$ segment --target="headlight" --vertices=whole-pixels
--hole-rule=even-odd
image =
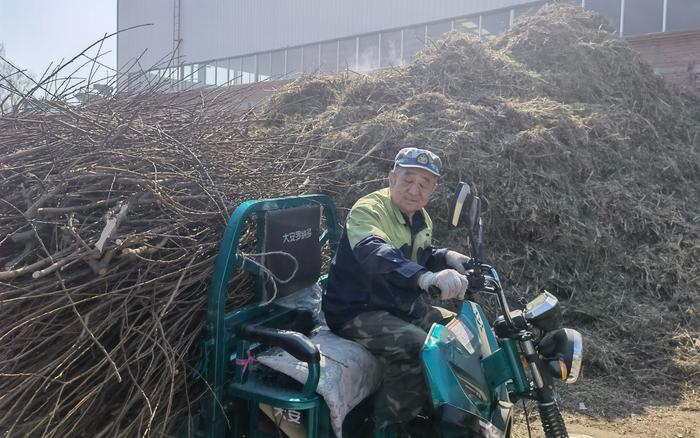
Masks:
[[[572,332],[572,338],[574,346],[570,369],[569,374],[566,379],[566,383],[575,383],[578,379],[582,368],[582,364],[583,344],[582,335],[578,331],[571,329],[564,329]]]
[[[547,334],[538,345],[538,352],[545,360],[552,375],[568,383],[573,383],[577,381],[580,375],[582,364],[583,343],[581,334],[577,331],[572,329],[564,328]]]
[[[562,319],[560,306],[556,297],[547,291],[545,291],[528,303],[523,313],[526,320],[535,326],[547,332],[556,330],[561,327]]]

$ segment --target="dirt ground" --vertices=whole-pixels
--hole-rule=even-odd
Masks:
[[[687,388],[677,395],[658,395],[653,398],[643,398],[620,390],[607,388],[605,379],[592,379],[588,381],[584,380],[576,384],[578,388],[563,388],[561,404],[568,431],[572,436],[602,438],[640,437],[651,438],[700,438],[700,390],[697,386]],[[516,417],[514,438],[528,438],[528,433],[521,402]],[[538,417],[530,412],[531,437],[542,437],[542,430]],[[534,403],[528,410],[536,410]]]

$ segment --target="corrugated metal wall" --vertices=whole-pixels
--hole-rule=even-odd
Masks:
[[[123,33],[118,38],[118,63],[120,67],[137,56],[148,46],[148,51],[142,58],[142,65],[149,67],[173,50],[175,8],[179,3],[180,53],[183,62],[195,62],[269,50],[433,21],[527,3],[522,0],[295,0],[270,0],[118,0],[118,25],[120,29],[139,24],[154,22],[153,26]]]
[[[119,71],[148,69],[157,64],[159,60],[173,51],[174,44],[173,39],[173,10],[174,0],[150,0],[146,1],[130,0],[117,0],[117,22],[118,30],[126,29],[133,26],[146,25],[138,28],[125,31],[118,34],[117,41],[117,64]]]

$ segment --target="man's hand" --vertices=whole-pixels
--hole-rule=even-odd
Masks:
[[[455,251],[448,250],[446,254],[445,259],[447,265],[457,271],[461,274],[465,274],[465,264],[471,261],[471,258]]]
[[[442,300],[453,299],[463,299],[468,286],[467,278],[455,270],[451,269],[446,269],[436,273],[430,272],[423,273],[418,279],[418,285],[421,290],[429,291],[431,286],[437,287],[440,291]]]

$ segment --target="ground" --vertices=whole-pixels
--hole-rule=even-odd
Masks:
[[[616,388],[606,387],[604,379],[592,379],[587,383],[585,379],[577,383],[578,389],[571,388],[562,391],[562,404],[564,408],[564,417],[570,434],[600,438],[642,437],[647,438],[700,438],[700,390],[697,386],[685,388],[678,396],[657,394],[654,398],[647,398],[631,395],[625,397],[625,393]],[[514,438],[527,438],[528,434],[524,415],[521,408],[517,414]],[[531,414],[530,421],[532,429],[532,437],[542,437],[542,432],[538,418]]]

